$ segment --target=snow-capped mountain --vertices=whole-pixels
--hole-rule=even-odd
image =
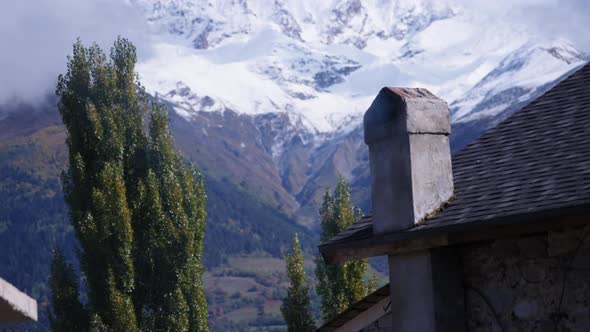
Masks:
[[[454,151],[459,149],[486,130],[493,127],[516,111],[541,95],[568,75],[586,61],[588,58],[576,51],[572,44],[565,40],[555,40],[547,42],[528,43],[513,52],[503,59],[495,69],[490,72],[465,94],[450,105],[453,124],[455,134],[452,140]]]
[[[151,92],[166,96],[181,86],[185,93],[172,93],[183,107],[180,113],[202,110],[216,111],[229,108],[239,113],[256,114],[283,111],[298,117],[314,132],[325,133],[341,130],[346,121],[362,113],[373,95],[383,85],[426,86],[457,107],[456,118],[463,118],[481,98],[481,94],[495,89],[520,85],[537,86],[555,79],[585,60],[567,41],[543,40],[527,33],[525,27],[506,22],[491,22],[487,17],[468,12],[456,4],[441,1],[409,0],[274,1],[134,0],[134,4],[144,12],[154,31],[171,37],[155,45],[157,54],[139,67],[142,78]],[[534,81],[511,73],[520,69],[519,62],[529,62],[521,72],[534,77]],[[203,105],[194,103],[205,97],[207,101]],[[186,94],[186,87],[193,93]]]
[[[453,102],[453,119],[457,122],[466,122],[495,115],[502,111],[515,102],[530,100],[531,92],[543,85],[556,79],[584,61],[584,57],[579,54],[569,42],[562,40],[558,40],[549,43],[535,44],[526,44],[510,54],[463,96]]]
[[[358,1],[321,2],[311,1],[270,2],[266,1],[138,1],[137,5],[144,10],[155,31],[172,35],[181,38],[157,44],[155,57],[139,67],[150,92],[165,94],[175,89],[180,80],[198,95],[210,96],[221,107],[230,108],[240,113],[256,114],[285,111],[292,116],[301,116],[309,131],[320,133],[330,133],[342,128],[347,121],[362,114],[374,90],[367,85],[377,87],[387,81],[400,81],[408,75],[399,69],[395,61],[405,44],[404,39],[425,29],[433,22],[455,15],[455,8],[439,5],[429,8],[424,1],[377,1],[365,3]],[[391,73],[405,74],[393,80]]]
[[[253,124],[253,131],[227,149],[243,152],[242,156],[253,147],[268,155],[270,164],[264,167],[275,169],[274,190],[265,194],[291,213],[308,209],[317,201],[318,193],[340,173],[353,183],[366,175],[366,152],[359,135],[362,115],[381,86],[423,86],[449,102],[454,123],[455,150],[542,93],[564,75],[584,63],[588,59],[566,40],[534,35],[525,25],[475,12],[455,1],[405,0],[338,0],[326,1],[304,0],[217,0],[130,0],[145,16],[157,38],[154,55],[138,65],[141,79],[148,91],[169,103],[180,117],[192,124],[199,135],[211,132],[213,122],[217,128],[227,126],[228,136]],[[232,113],[245,122],[237,128],[229,126],[218,118]],[[217,133],[216,138],[229,141],[223,134]]]

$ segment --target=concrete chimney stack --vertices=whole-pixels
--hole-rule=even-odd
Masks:
[[[452,197],[454,189],[449,141],[450,127],[450,116],[447,103],[425,89],[417,88],[383,88],[364,115],[364,130],[365,142],[369,147],[372,199],[373,230],[376,235],[407,229],[421,222],[431,213],[439,208]]]

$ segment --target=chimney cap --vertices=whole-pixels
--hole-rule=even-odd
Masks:
[[[385,90],[386,93],[388,91],[404,99],[413,99],[418,98],[429,99],[442,100],[433,94],[428,90],[424,88],[418,88],[396,87],[385,87],[381,89],[381,93]]]
[[[450,115],[448,111],[448,104],[424,88],[383,87],[367,111],[364,116],[364,124],[365,142],[368,144],[388,137],[391,132],[391,125],[395,123],[395,130],[404,130],[410,134],[435,134],[450,135]]]

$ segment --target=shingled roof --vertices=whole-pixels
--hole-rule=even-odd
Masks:
[[[328,332],[335,331],[358,316],[383,300],[388,298],[390,293],[389,288],[389,284],[387,284],[353,304],[344,311],[331,320],[323,324],[317,331],[320,332]],[[382,314],[386,313],[387,309],[385,306],[382,310]]]
[[[356,243],[381,241],[391,243],[459,229],[479,229],[491,223],[508,223],[534,220],[541,216],[562,215],[567,212],[590,211],[590,64],[587,64],[540,97],[507,119],[453,156],[453,171],[455,190],[455,199],[437,215],[421,224],[406,230],[378,237],[374,236],[371,217],[365,217],[320,246],[320,250],[329,260],[332,252]]]

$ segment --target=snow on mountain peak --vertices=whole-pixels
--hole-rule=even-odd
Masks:
[[[583,58],[567,40],[547,41],[532,35],[521,26],[495,21],[472,12],[451,1],[412,0],[336,0],[319,2],[312,0],[259,1],[247,0],[130,0],[142,10],[156,33],[167,37],[155,46],[156,56],[139,64],[138,69],[148,90],[176,104],[178,113],[188,118],[193,111],[218,111],[230,109],[240,113],[255,114],[283,112],[297,115],[310,133],[330,133],[352,130],[358,123],[377,90],[386,85],[426,87],[450,102],[454,102],[453,119],[463,119],[489,92],[515,85],[534,86],[553,80],[580,63]],[[516,70],[520,60],[524,69]]]
[[[367,38],[376,37],[383,39],[393,37],[400,40],[425,28],[434,21],[451,17],[457,13],[457,7],[439,1],[427,0],[347,0],[319,2],[314,0],[261,1],[235,0],[132,0],[146,15],[147,19],[157,31],[164,32],[183,37],[196,49],[207,49],[221,44],[225,41],[252,34],[258,27],[271,24],[275,26],[285,35],[296,40],[311,42],[320,42],[325,44],[342,43],[354,45],[359,48],[363,48]]]
[[[505,57],[494,70],[490,72],[476,85],[461,98],[452,104],[452,119],[456,122],[466,122],[488,117],[492,117],[503,111],[512,104],[529,100],[538,87],[553,82],[563,75],[571,71],[588,60],[587,56],[577,51],[569,41],[561,39],[556,40],[529,42]]]

